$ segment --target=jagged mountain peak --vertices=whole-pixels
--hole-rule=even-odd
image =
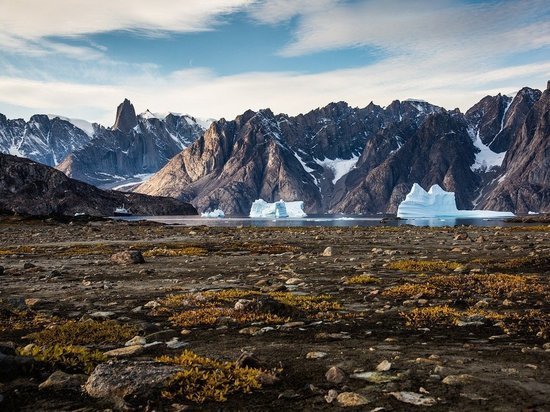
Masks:
[[[117,129],[125,133],[127,133],[137,125],[137,118],[134,107],[131,103],[129,99],[125,98],[123,102],[117,107],[116,116],[115,122],[111,129],[115,130]]]

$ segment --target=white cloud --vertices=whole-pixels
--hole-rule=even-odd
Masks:
[[[59,53],[75,58],[93,59],[101,52],[101,47],[91,47],[69,46],[60,41],[48,39],[55,36],[62,37],[72,37],[95,33],[123,30],[135,31],[143,35],[157,36],[172,32],[193,32],[209,30],[217,23],[220,16],[233,12],[251,4],[253,0],[187,0],[183,1],[163,0],[98,0],[94,1],[84,0],[18,0],[2,2],[0,10],[0,49],[32,55]]]
[[[284,72],[262,73],[248,73],[231,76],[217,76],[206,68],[175,72],[165,78],[144,72],[134,77],[128,76],[124,82],[87,85],[56,81],[40,81],[11,77],[0,77],[0,113],[8,108],[19,107],[32,108],[33,113],[57,113],[71,117],[82,118],[108,125],[113,124],[115,107],[126,97],[130,98],[139,113],[148,109],[154,112],[185,112],[198,117],[223,117],[231,119],[249,109],[257,110],[268,106],[275,112],[283,112],[293,115],[325,105],[332,101],[345,100],[353,106],[364,107],[373,99],[377,104],[386,105],[395,99],[420,98],[450,109],[458,107],[465,110],[482,97],[482,92],[497,89],[505,93],[511,92],[510,85],[518,85],[512,90],[517,91],[522,86],[544,87],[550,75],[550,63],[524,65],[494,70],[481,74],[475,68],[465,71],[461,69],[435,73],[428,63],[416,68],[409,67],[407,58],[395,58],[368,67],[311,74]]]

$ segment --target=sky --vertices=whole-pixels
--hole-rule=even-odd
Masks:
[[[186,113],[201,118],[233,118],[249,109],[271,108],[274,112],[295,115],[342,99],[353,106],[364,107],[371,101],[384,106],[396,99],[418,98],[451,109],[458,107],[464,111],[486,95],[512,94],[524,86],[543,89],[550,78],[550,2],[546,0],[184,0],[0,0],[0,112],[10,118],[27,117],[36,113],[57,114],[113,125],[116,106],[128,97],[138,111]]]

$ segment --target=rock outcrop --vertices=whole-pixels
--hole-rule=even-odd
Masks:
[[[184,215],[197,214],[196,209],[191,205],[175,199],[149,196],[140,194],[101,190],[93,186],[71,179],[61,172],[48,166],[42,165],[27,159],[9,155],[0,154],[0,213],[14,213],[34,215],[73,215],[77,213],[84,213],[94,216],[109,216],[113,214],[114,209],[124,204],[131,212],[137,215]]]
[[[507,152],[502,165],[502,170],[495,187],[481,201],[479,205],[482,208],[501,210],[513,210],[520,213],[526,213],[530,211],[543,212],[550,212],[550,81],[548,87],[527,113],[525,119],[514,138]]]
[[[154,117],[149,112],[136,116],[133,106],[127,98],[117,109],[116,121],[112,128],[97,127],[93,140],[83,147],[74,151],[56,167],[68,176],[104,188],[109,188],[143,175],[153,174],[165,165],[169,159],[184,149],[204,133],[204,129],[195,118],[184,115],[169,114],[163,118]]]

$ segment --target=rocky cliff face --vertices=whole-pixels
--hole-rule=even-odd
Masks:
[[[541,92],[524,87],[513,98],[500,95],[486,97],[464,114],[457,111],[448,111],[419,100],[396,101],[384,108],[371,104],[364,108],[352,108],[343,102],[335,103],[299,116],[275,115],[269,110],[245,113],[232,121],[221,120],[213,124],[203,137],[173,159],[147,182],[136,188],[138,192],[179,198],[194,203],[200,211],[220,208],[228,214],[248,214],[252,201],[259,197],[270,202],[278,200],[303,200],[307,212],[380,213],[394,213],[414,182],[427,188],[436,183],[446,190],[455,192],[459,208],[486,207],[490,205],[498,210],[523,211],[527,209],[538,211],[548,210],[550,201],[544,195],[544,179],[548,170],[548,153],[539,153],[538,166],[515,169],[536,151],[526,131],[538,127],[537,142],[543,148],[548,136],[540,119]],[[497,186],[495,182],[499,182],[498,192],[523,191],[522,201],[492,200]],[[527,187],[504,189],[500,183],[510,172],[515,182],[530,182]]]
[[[30,160],[0,153],[0,213],[15,213],[35,215],[73,215],[77,213],[85,213],[96,216],[111,216],[115,208],[124,204],[132,213],[140,215],[180,215],[197,214],[196,209],[189,204],[174,199],[111,191],[104,191],[92,186],[69,178],[61,172],[50,167],[36,163]]]
[[[194,118],[187,116],[170,114],[163,118],[156,117],[149,112],[136,116],[134,109],[130,102],[126,99],[117,109],[115,124],[111,128],[97,127],[93,140],[78,150],[73,151],[56,167],[68,176],[101,187],[107,188],[140,175],[153,174],[166,164],[168,160],[185,148],[204,133],[204,129]]]
[[[526,213],[530,211],[550,212],[550,81],[547,88],[542,95],[525,114],[525,119],[512,141],[504,159],[501,172],[494,187],[480,202],[480,207],[501,210],[514,210],[520,213]]]
[[[88,125],[86,131],[76,126],[68,120],[57,116],[37,115],[32,116],[28,122],[21,119],[10,120],[0,113],[0,152],[25,157],[50,166],[55,166],[70,153],[81,148],[90,142],[94,125]]]

